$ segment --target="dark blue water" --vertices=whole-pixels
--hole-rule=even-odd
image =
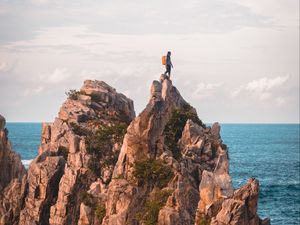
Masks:
[[[300,178],[299,171],[300,173],[299,138],[299,124],[289,125],[260,124],[236,125],[224,124],[222,127],[222,138],[229,148],[230,166],[230,170],[235,187],[238,187],[245,183],[249,177],[259,178],[260,184],[259,215],[262,217],[270,217],[272,224],[281,225],[285,225],[300,224]]]
[[[229,148],[230,164],[230,171],[235,187],[239,187],[245,183],[251,176],[259,179],[261,189],[259,203],[259,215],[262,217],[270,217],[273,225],[296,225],[300,224],[300,166],[299,143],[299,124],[284,124],[222,124],[222,138]],[[15,150],[21,154],[23,160],[30,160],[36,156],[40,141],[41,127],[41,123],[8,123],[9,137]],[[23,161],[28,164],[29,161]]]
[[[42,124],[40,123],[7,123],[6,126],[8,130],[9,134],[8,135],[11,142],[14,150],[20,154],[22,159],[23,164],[27,167],[32,159],[37,155],[41,137],[41,128]]]

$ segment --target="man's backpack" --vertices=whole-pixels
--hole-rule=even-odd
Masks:
[[[162,65],[166,65],[166,56],[162,56]]]

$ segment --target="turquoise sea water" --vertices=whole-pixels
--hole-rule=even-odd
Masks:
[[[230,171],[235,187],[239,187],[245,183],[251,176],[259,179],[261,189],[259,203],[259,214],[262,218],[266,217],[270,217],[273,225],[296,225],[300,224],[300,171],[299,138],[299,124],[222,124],[222,138],[229,148],[230,166]],[[8,123],[9,137],[15,150],[21,155],[24,164],[27,164],[36,156],[40,140],[41,128],[41,123]]]

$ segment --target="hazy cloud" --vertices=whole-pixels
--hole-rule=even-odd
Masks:
[[[218,89],[223,85],[220,83],[198,83],[196,87],[194,92],[193,93],[193,97],[200,99],[204,99],[210,97],[214,95],[217,89]]]
[[[44,87],[42,86],[38,86],[38,87],[27,89],[29,88],[25,89],[24,94],[26,96],[30,96],[38,94],[44,90]]]
[[[40,81],[44,83],[50,83],[54,84],[62,82],[68,80],[70,77],[70,75],[65,68],[56,68],[52,73],[40,76]]]
[[[287,75],[285,76],[279,76],[274,78],[270,78],[264,77],[257,80],[254,80],[250,82],[246,85],[245,90],[246,90],[253,93],[254,94],[259,98],[257,99],[264,100],[269,99],[272,95],[272,91],[277,88],[284,84],[288,79],[290,77]]]
[[[287,75],[285,76],[278,76],[273,78],[267,77],[261,77],[263,78],[253,80],[249,82],[245,85],[242,85],[231,92],[231,97],[235,98],[237,97],[241,97],[245,100],[249,97],[253,97],[258,100],[263,102],[267,100],[271,100],[277,106],[281,106],[285,104],[287,102],[288,98],[289,97],[285,96],[287,94],[285,90],[290,88],[285,88],[285,85],[291,86],[291,85],[287,83],[290,77],[291,76]]]
[[[6,71],[8,67],[7,63],[3,61],[0,61],[0,71]]]

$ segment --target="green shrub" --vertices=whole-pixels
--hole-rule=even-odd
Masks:
[[[100,203],[98,203],[95,210],[95,214],[101,225],[103,219],[105,216],[106,215],[106,211],[105,204],[104,205],[101,201]]]
[[[59,146],[57,153],[59,156],[63,156],[65,160],[67,160],[69,151],[68,148],[67,148],[64,146]]]
[[[68,97],[69,99],[76,100],[78,99],[80,93],[81,92],[76,90],[76,89],[70,89],[69,91],[65,93]]]
[[[196,224],[199,225],[209,225],[210,224],[210,220],[204,216],[205,217],[202,217],[198,220]]]
[[[76,123],[72,122],[71,121],[70,126],[71,126],[73,131],[76,135],[83,136],[89,136],[91,133],[92,132],[82,126]]]
[[[168,198],[172,193],[172,191],[170,190],[158,190],[160,191],[156,191],[151,198],[147,201],[146,202],[144,207],[141,212],[140,211],[137,215],[137,219],[141,221],[146,225],[155,225],[157,224],[159,212],[161,208],[165,205]]]
[[[72,128],[73,132],[77,135],[86,137],[86,147],[87,151],[91,156],[88,165],[89,169],[98,177],[102,176],[101,175],[101,168],[116,164],[118,158],[118,154],[112,151],[114,144],[118,143],[122,143],[125,134],[128,126],[127,122],[121,122],[114,118],[111,118],[112,124],[107,125],[97,119],[88,121],[85,127],[79,124],[73,122],[69,124]],[[90,129],[86,128],[89,127]]]
[[[110,126],[106,125],[101,125],[97,131],[93,134],[87,137],[87,141],[88,147],[87,149],[89,153],[103,154],[105,150],[111,150],[114,144],[117,143],[121,143],[123,140],[127,128],[127,124],[123,123],[116,123]]]
[[[91,194],[90,195],[87,191],[83,190],[81,191],[80,191],[78,196],[79,198],[79,202],[86,204],[84,205],[91,207],[89,208],[94,208],[96,204],[96,200]]]
[[[116,143],[122,143],[127,127],[126,123],[117,122],[111,126],[105,125],[101,125],[97,131],[86,137],[86,144],[88,153],[92,156],[88,164],[89,167],[95,174],[98,178],[101,174],[101,168],[116,164],[119,155],[112,151],[113,145]]]
[[[145,160],[143,161],[139,161],[135,162],[134,167],[134,175],[137,179],[138,181],[138,185],[143,185],[141,184],[147,183],[152,184],[160,188],[165,187],[171,179],[173,177],[173,173],[170,168],[169,166],[164,165],[161,161],[157,160]]]
[[[178,145],[178,140],[181,138],[183,130],[187,120],[190,119],[195,123],[203,127],[206,127],[198,117],[196,113],[192,112],[191,107],[190,105],[186,105],[183,109],[174,109],[169,120],[165,127],[163,134],[165,135],[165,143],[168,148],[172,151],[173,155],[173,157],[177,160],[181,158],[181,152]]]

